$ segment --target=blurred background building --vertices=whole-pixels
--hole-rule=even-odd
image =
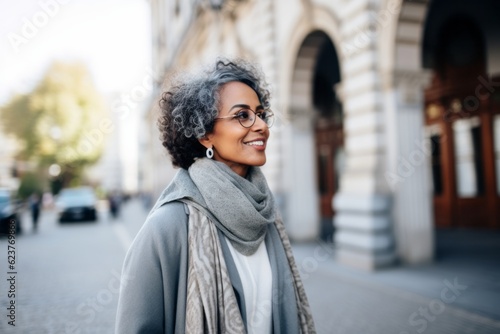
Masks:
[[[5,145],[1,145],[0,150],[0,188],[17,189],[19,181],[16,174],[17,172],[17,168],[14,157],[15,155],[15,142],[0,131],[0,142],[5,143]]]
[[[153,72],[158,74],[149,106],[142,117],[139,177],[140,188],[157,196],[175,173],[158,140],[156,103],[158,95],[168,87],[168,78],[177,71],[193,67],[222,55],[248,58],[261,65],[273,89],[273,108],[280,118],[272,130],[267,163],[264,169],[271,187],[280,202],[290,237],[295,240],[327,239],[333,235],[339,261],[367,269],[382,267],[399,261],[405,264],[417,264],[431,261],[434,253],[434,233],[436,228],[498,229],[500,225],[500,24],[498,18],[500,4],[494,0],[465,1],[425,0],[198,0],[184,1],[150,0],[152,18]]]
[[[143,101],[138,101],[137,105],[129,106],[124,103],[124,95],[128,92],[122,92],[108,95],[107,99],[110,111],[108,116],[113,125],[113,130],[106,139],[105,144],[104,151],[100,160],[87,174],[91,183],[98,185],[106,192],[116,191],[125,194],[136,194],[139,190],[138,177],[139,133],[139,121],[141,110],[144,110]]]

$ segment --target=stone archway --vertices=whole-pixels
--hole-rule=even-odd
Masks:
[[[335,234],[336,256],[340,262],[370,270],[393,264],[397,258],[402,262],[415,264],[429,261],[433,255],[432,220],[427,180],[426,159],[419,150],[422,139],[422,87],[426,84],[428,75],[421,71],[420,58],[421,22],[425,16],[427,1],[409,2],[379,1],[375,6],[368,3],[354,7],[350,13],[350,22],[360,22],[359,25],[347,24],[343,27],[343,40],[347,43],[343,60],[345,112],[346,116],[346,169],[342,177],[341,188],[334,201],[337,211],[334,223],[337,230]],[[413,157],[418,166],[409,172],[401,167],[401,163]],[[348,44],[359,39],[365,43]]]
[[[342,145],[342,140],[337,140],[342,132],[340,103],[334,86],[340,82],[339,62],[333,43],[326,33],[316,29],[305,36],[298,50],[292,74],[290,100],[290,106],[288,112],[289,124],[284,130],[285,143],[285,176],[288,186],[286,202],[287,221],[290,235],[293,239],[311,239],[321,237],[325,240],[330,239],[333,231],[332,218],[332,197],[337,188],[338,172],[335,163],[335,157]],[[341,121],[335,122],[336,117]]]
[[[332,202],[333,198],[339,187],[341,174],[344,167],[344,152],[343,113],[339,87],[341,79],[338,57],[334,45],[324,33],[317,31],[308,36],[324,36],[324,41],[320,48],[316,61],[313,78],[312,102],[314,110],[313,125],[315,136],[315,152],[317,183],[316,183],[319,200],[320,224],[320,238],[324,241],[333,241],[333,219],[335,212]]]

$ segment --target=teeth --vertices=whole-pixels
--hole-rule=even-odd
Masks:
[[[260,146],[264,145],[264,142],[262,141],[255,141],[246,143],[248,145]]]

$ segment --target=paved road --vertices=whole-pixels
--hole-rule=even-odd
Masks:
[[[137,203],[122,212],[121,220],[112,221],[105,212],[101,212],[98,223],[68,223],[61,225],[57,223],[53,212],[47,211],[42,213],[37,234],[32,231],[30,218],[25,214],[22,218],[24,233],[16,238],[16,262],[15,299],[8,298],[9,284],[6,279],[12,275],[7,275],[7,241],[4,237],[0,242],[0,266],[1,270],[0,291],[0,333],[113,333],[122,262],[129,243],[143,222],[144,212]],[[5,306],[12,300],[16,301],[15,328],[6,322],[8,311]]]
[[[126,249],[141,226],[147,213],[138,201],[131,201],[123,210],[120,218],[115,221],[111,220],[105,211],[100,212],[99,223],[57,224],[53,212],[43,212],[38,233],[32,233],[29,217],[23,217],[24,233],[16,240],[15,329],[6,322],[8,311],[6,307],[11,300],[8,295],[7,239],[0,239],[0,333],[55,333],[60,334],[113,333],[119,284],[120,272]],[[334,251],[330,245],[311,243],[304,245],[294,245],[297,262],[301,271],[319,333],[402,334],[425,333],[500,333],[500,284],[498,272],[480,271],[481,277],[463,272],[456,273],[442,265],[425,269],[397,268],[372,274],[365,274],[336,264],[333,259]],[[448,287],[447,293],[441,293]]]

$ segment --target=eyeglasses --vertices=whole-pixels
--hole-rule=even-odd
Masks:
[[[234,115],[222,117],[218,117],[214,119],[237,119],[242,126],[246,128],[252,127],[255,123],[257,117],[264,121],[268,128],[272,126],[274,122],[274,116],[273,112],[269,110],[265,111],[260,111],[256,112],[248,108],[245,108],[240,110]]]

